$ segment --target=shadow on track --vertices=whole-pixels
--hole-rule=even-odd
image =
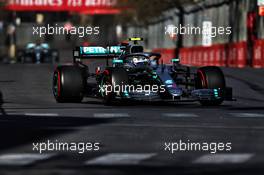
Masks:
[[[172,108],[190,109],[190,108],[195,109],[226,109],[232,107],[232,105],[227,104],[223,104],[219,106],[203,106],[197,102],[175,102],[157,101],[150,102],[146,101],[118,101],[118,100],[113,102],[111,105],[106,105],[99,101],[90,101],[92,100],[87,101],[83,100],[85,101],[81,103],[83,104],[92,105],[96,104],[97,105],[101,105],[102,107],[117,108],[115,107],[122,108],[130,107],[133,108],[138,109],[145,108],[143,109],[156,107],[165,108]]]
[[[21,145],[27,144],[31,144],[38,141],[48,138],[56,136],[60,137],[61,134],[70,133],[78,130],[78,127],[87,126],[92,126],[98,124],[106,123],[111,121],[111,119],[87,118],[75,117],[53,116],[36,116],[14,115],[5,115],[0,118],[0,137],[2,141],[2,144],[0,144],[0,151],[4,149],[9,149],[13,147],[17,147]]]
[[[3,97],[3,95],[1,91],[0,92],[0,112],[2,115],[6,115],[6,113],[2,106],[4,102]]]
[[[0,127],[1,129],[5,128],[30,129],[59,129],[76,127],[93,125],[97,124],[106,123],[113,121],[113,119],[99,118],[78,117],[74,117],[54,116],[37,116],[31,115],[33,116],[17,115],[6,115],[5,117],[0,119]]]

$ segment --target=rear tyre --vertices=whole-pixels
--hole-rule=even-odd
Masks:
[[[85,78],[83,69],[77,66],[58,66],[53,75],[53,93],[55,98],[57,102],[62,103],[67,103],[65,102],[73,103],[77,103],[81,102],[84,96],[85,82]]]
[[[217,67],[213,66],[209,66],[207,67],[203,67],[198,69],[197,73],[196,86],[197,89],[216,89],[221,88],[219,89],[224,89],[226,88],[226,84],[224,75],[221,69]],[[224,99],[223,96],[222,98],[215,100],[201,100],[200,103],[205,106],[213,106],[220,105],[223,103]]]

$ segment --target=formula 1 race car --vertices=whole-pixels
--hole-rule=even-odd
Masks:
[[[59,62],[59,52],[55,49],[50,49],[50,46],[46,43],[42,43],[36,42],[38,43],[28,43],[25,49],[19,50],[17,54],[17,58],[18,62],[25,63],[38,63],[36,64],[43,63],[55,63]]]
[[[144,48],[136,43],[141,38],[132,38],[135,44],[130,44],[118,46],[111,46],[106,48],[100,47],[77,47],[73,52],[73,65],[64,65],[58,66],[54,72],[53,81],[53,93],[57,102],[81,102],[84,97],[97,97],[102,98],[105,104],[110,104],[114,101],[119,100],[161,101],[176,102],[182,102],[197,101],[204,105],[219,105],[226,100],[233,100],[232,95],[232,88],[227,88],[224,75],[220,68],[212,66],[207,67],[203,67],[196,69],[186,66],[180,64],[180,59],[172,59],[172,65],[166,65],[160,61],[161,55],[158,53],[151,53],[143,52]],[[82,62],[86,59],[107,59],[107,65],[104,69],[97,67],[95,73],[90,73],[87,65]],[[109,59],[113,60],[111,66],[109,64]]]

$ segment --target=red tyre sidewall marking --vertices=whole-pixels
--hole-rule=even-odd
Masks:
[[[198,70],[198,76],[199,74],[202,81],[202,84],[203,88],[207,88],[208,86],[207,80],[205,75],[204,74],[201,70]]]
[[[58,90],[57,95],[59,97],[61,93],[61,82],[60,71],[58,70],[56,70],[58,78],[57,79],[57,84],[58,88],[57,86]]]

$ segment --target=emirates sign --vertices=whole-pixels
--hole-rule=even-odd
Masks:
[[[7,5],[6,5],[5,9],[9,10],[18,11],[69,11],[94,14],[115,14],[120,13],[120,9],[116,8],[117,0],[9,0]]]

